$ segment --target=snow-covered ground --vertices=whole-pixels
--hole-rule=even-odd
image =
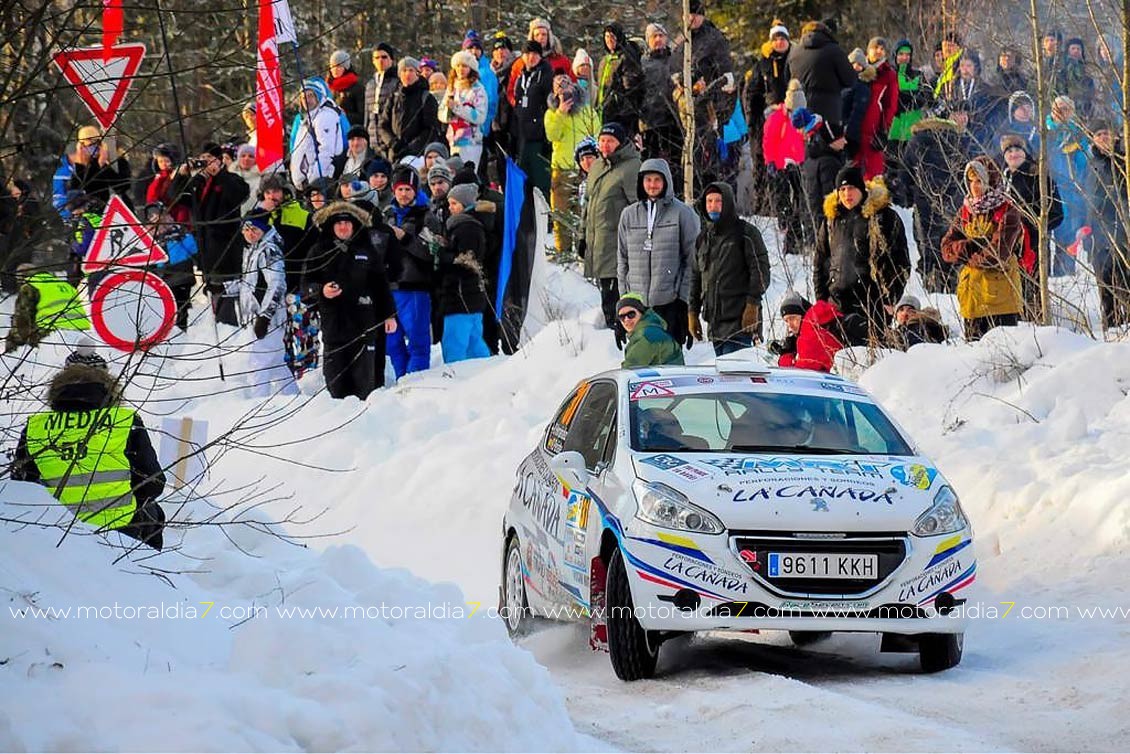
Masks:
[[[984,612],[967,634],[963,664],[941,675],[919,676],[914,655],[879,655],[876,635],[838,636],[808,649],[792,648],[784,635],[713,635],[666,644],[656,680],[624,686],[576,626],[549,627],[513,648],[499,623],[484,617],[434,617],[436,609],[497,603],[501,518],[513,486],[513,471],[575,381],[620,362],[608,332],[597,329],[597,292],[569,271],[552,270],[542,304],[552,321],[518,355],[440,367],[411,377],[361,403],[313,395],[321,375],[304,378],[305,397],[261,406],[244,395],[240,355],[226,357],[227,383],[217,381],[215,362],[199,359],[213,332],[203,323],[150,359],[126,395],[141,400],[150,427],[166,416],[208,420],[211,439],[235,428],[238,444],[218,447],[200,492],[221,509],[244,496],[258,506],[244,518],[312,520],[284,525],[296,545],[245,527],[174,527],[166,536],[175,551],[130,564],[92,537],[69,536],[58,548],[59,533],[0,525],[0,749],[364,749],[885,750],[1095,750],[1124,748],[1130,734],[1120,708],[1130,693],[1130,580],[1123,574],[1130,555],[1130,465],[1125,458],[1130,422],[1130,343],[1101,343],[1068,331],[1025,327],[996,332],[977,345],[924,346],[887,356],[860,377],[953,482],[978,533],[978,604]],[[114,604],[213,606],[217,614],[195,619],[14,619],[8,609]],[[275,609],[371,607],[429,610],[430,618],[305,618]],[[770,320],[790,280],[805,293],[809,274],[799,259],[776,260],[766,311]],[[44,380],[66,351],[46,346],[16,374],[29,385]],[[206,501],[175,494],[167,507],[182,521],[218,515]],[[13,498],[44,500],[36,487],[0,486],[0,515],[11,514]],[[8,423],[35,407],[6,394]],[[957,324],[952,299],[931,297],[950,323]],[[249,621],[217,611],[267,607]],[[710,347],[698,345],[689,360],[710,361]],[[1094,607],[1116,611],[1107,616],[1083,614]]]

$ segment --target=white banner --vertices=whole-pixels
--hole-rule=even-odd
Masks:
[[[275,32],[275,42],[280,45],[284,43],[297,43],[297,37],[293,19],[287,0],[272,0]]]

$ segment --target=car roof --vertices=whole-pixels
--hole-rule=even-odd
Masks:
[[[730,391],[740,391],[747,386],[751,392],[792,392],[819,393],[875,403],[872,396],[854,382],[838,375],[803,369],[774,367],[758,361],[723,358],[712,364],[692,365],[652,366],[609,370],[592,376],[586,380],[609,379],[615,381],[625,393],[630,385],[634,389],[649,383],[658,387],[691,387],[701,384],[703,392],[723,389]],[[673,381],[673,385],[665,385],[664,381]],[[693,382],[678,378],[691,378]]]

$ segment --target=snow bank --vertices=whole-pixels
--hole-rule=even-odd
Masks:
[[[864,373],[860,381],[888,407],[954,484],[982,542],[1005,555],[1010,565],[1030,574],[1062,574],[1099,558],[1130,553],[1130,477],[1125,470],[1130,428],[1130,343],[1103,343],[1059,329],[1024,325],[1014,328],[998,328],[976,344],[918,346],[905,353],[892,353]]]
[[[187,532],[181,545],[192,557],[168,552],[140,562],[111,563],[119,553],[99,537],[75,533],[57,547],[59,532],[3,525],[0,536],[0,750],[229,750],[497,750],[574,749],[579,745],[557,689],[528,653],[513,646],[499,621],[484,617],[486,605],[468,605],[456,586],[429,584],[403,570],[378,570],[358,547],[332,544],[319,553],[243,528],[202,527]],[[12,502],[54,504],[38,485],[5,483],[0,515],[12,515]],[[149,568],[186,573],[167,580],[146,573]],[[53,610],[60,612],[37,618],[34,611]]]

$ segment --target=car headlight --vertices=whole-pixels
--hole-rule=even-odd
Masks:
[[[685,531],[709,534],[720,534],[726,529],[715,516],[690,502],[684,494],[664,484],[637,479],[633,484],[633,489],[638,505],[636,517],[644,521],[658,526]]]
[[[920,536],[932,536],[956,532],[968,526],[968,521],[960,505],[958,497],[949,486],[942,486],[936,494],[932,506],[918,518],[911,533]]]

